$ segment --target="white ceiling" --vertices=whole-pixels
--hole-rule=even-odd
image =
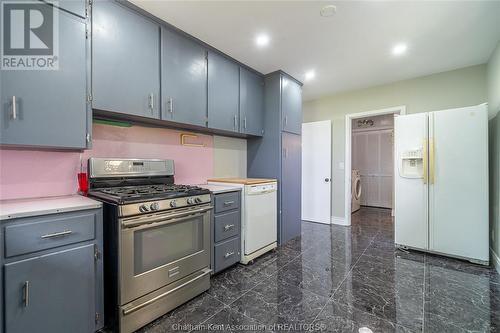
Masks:
[[[306,70],[315,69],[316,78],[304,84],[304,100],[310,100],[327,94],[366,87],[483,63],[487,61],[500,37],[500,1],[288,1],[184,1],[132,0],[136,5],[263,73],[267,73],[280,69],[303,81]],[[269,34],[272,40],[267,48],[260,49],[255,46],[255,36],[263,32]],[[408,52],[405,56],[395,57],[391,54],[392,46],[400,42],[408,43]],[[318,15],[323,6],[334,3],[337,7],[337,13],[332,17],[326,18]]]

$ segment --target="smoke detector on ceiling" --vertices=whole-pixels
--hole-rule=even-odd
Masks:
[[[325,5],[320,11],[320,15],[323,17],[330,17],[334,15],[336,13],[337,9],[335,5]]]

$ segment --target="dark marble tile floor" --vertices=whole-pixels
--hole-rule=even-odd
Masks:
[[[500,332],[500,277],[493,268],[479,266],[463,261],[416,252],[401,251],[394,248],[393,221],[388,210],[369,208],[363,208],[353,215],[351,227],[302,222],[302,235],[288,242],[276,250],[261,257],[248,266],[238,265],[213,277],[210,290],[167,314],[140,330],[141,333],[153,333],[181,331],[224,332],[304,332],[309,331],[369,333],[378,332]]]

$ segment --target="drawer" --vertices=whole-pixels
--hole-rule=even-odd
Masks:
[[[55,214],[30,218],[21,219],[22,222],[5,226],[5,256],[10,257],[30,253],[75,243],[93,239],[95,238],[95,228],[97,213],[95,210],[91,211],[74,212],[65,214]]]
[[[214,217],[214,241],[217,242],[239,235],[240,231],[240,210],[237,210],[229,212],[223,213]]]
[[[215,196],[215,213],[218,213],[227,211],[239,208],[240,206],[240,193],[239,191],[237,192],[233,192],[217,194]]]
[[[216,245],[215,246],[214,260],[215,272],[218,272],[240,261],[240,237],[235,237],[237,238],[230,239]]]

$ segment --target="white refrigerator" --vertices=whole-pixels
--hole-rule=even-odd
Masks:
[[[488,120],[487,103],[482,105],[425,113],[399,116],[395,119],[395,242],[398,247],[411,248],[464,259],[481,264],[489,264],[488,167]]]

